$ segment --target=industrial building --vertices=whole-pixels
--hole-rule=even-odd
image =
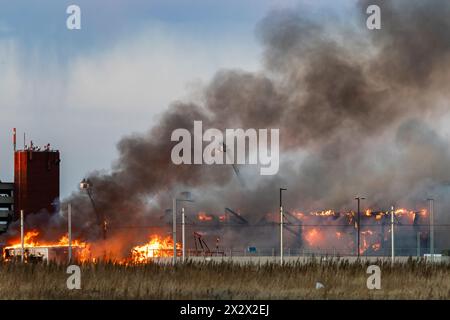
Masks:
[[[23,260],[26,262],[51,262],[63,263],[67,261],[68,257],[69,245],[57,245],[55,246],[43,246],[25,247]],[[3,258],[7,261],[21,261],[22,257],[22,247],[12,246],[14,247],[5,247],[3,250]],[[73,245],[71,249],[72,249],[72,258],[78,261],[83,259],[83,255],[85,248],[84,246]]]
[[[0,233],[6,232],[9,223],[14,215],[14,183],[4,183],[0,181]]]
[[[34,146],[32,141],[29,146],[25,144],[22,150],[16,150],[16,131],[14,128],[13,135],[14,159],[14,182],[5,183],[0,181],[0,233],[6,232],[9,222],[19,219],[18,218],[22,209],[25,215],[38,213],[44,211],[51,213],[56,212],[58,208],[60,189],[60,154],[58,150],[52,150],[49,144],[42,148]]]

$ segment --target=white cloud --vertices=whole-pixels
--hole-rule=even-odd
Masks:
[[[116,156],[115,144],[124,134],[149,129],[156,114],[160,114],[172,101],[192,96],[192,88],[197,88],[199,83],[207,83],[217,69],[233,67],[251,70],[259,69],[259,49],[252,40],[222,35],[214,43],[199,36],[189,36],[159,27],[151,27],[121,39],[111,47],[86,51],[65,63],[53,52],[26,52],[12,40],[0,40],[0,143],[3,147],[0,153],[0,179],[8,180],[12,179],[12,155],[5,146],[10,145],[10,133],[13,126],[21,132],[25,130],[39,144],[51,143],[62,151],[62,192],[65,196],[74,189],[82,176],[90,170],[108,168]]]
[[[228,43],[215,45],[208,43],[201,43],[159,30],[151,30],[147,30],[125,41],[121,42],[101,54],[81,56],[71,64],[67,99],[67,104],[79,108],[101,108],[110,111],[119,111],[130,112],[143,111],[147,112],[160,111],[175,99],[181,98],[187,94],[187,84],[198,81],[206,82],[218,68],[229,67],[240,67],[246,69],[256,69],[258,60],[255,48],[243,48],[242,44]]]

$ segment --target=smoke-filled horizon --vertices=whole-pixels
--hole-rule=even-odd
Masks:
[[[438,125],[442,116],[447,114],[450,43],[447,38],[450,31],[450,3],[436,0],[424,1],[401,0],[393,2],[365,0],[355,6],[356,18],[344,21],[331,17],[326,23],[317,21],[296,10],[278,10],[270,12],[256,27],[256,35],[264,49],[264,59],[261,72],[247,72],[239,69],[219,71],[204,89],[201,104],[190,101],[175,101],[160,117],[158,124],[145,133],[124,137],[118,143],[118,156],[109,172],[93,171],[86,176],[92,184],[92,194],[99,212],[104,214],[110,226],[109,236],[117,234],[131,238],[149,230],[132,232],[114,227],[159,224],[164,220],[165,210],[171,207],[171,199],[183,190],[191,191],[196,202],[185,206],[192,212],[223,213],[225,207],[235,208],[253,224],[277,210],[279,187],[289,188],[284,194],[284,206],[289,210],[319,210],[331,208],[337,211],[355,209],[354,196],[359,195],[366,197],[363,206],[385,210],[392,205],[418,209],[426,208],[426,198],[433,196],[436,200],[436,217],[438,222],[448,221],[447,213],[450,206],[447,195],[450,178],[450,154],[449,141]],[[254,166],[239,166],[245,186],[240,183],[230,165],[174,165],[170,158],[172,147],[177,143],[170,140],[172,131],[179,128],[193,129],[194,120],[202,120],[204,128],[253,128],[257,129],[276,128],[280,130],[280,172],[274,176],[260,176]],[[68,202],[72,204],[75,233],[93,239],[101,237],[92,205],[84,191],[76,191],[60,204],[64,218]],[[382,15],[382,29],[373,31],[366,29],[366,8],[371,4],[380,5]],[[242,237],[264,238],[265,242],[276,241],[277,235],[263,235],[257,230]],[[238,231],[230,231],[229,238],[239,242]],[[36,224],[51,222],[36,217]],[[61,224],[59,216],[53,219],[56,226]],[[441,237],[438,241],[449,242]]]

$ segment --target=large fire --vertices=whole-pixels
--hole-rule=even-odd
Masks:
[[[65,247],[69,246],[69,238],[67,234],[62,236],[60,239],[55,242],[43,241],[37,240],[40,233],[36,230],[25,232],[24,237],[24,248],[41,247]],[[71,243],[72,247],[88,247],[87,243],[79,240],[72,240]],[[21,243],[20,239],[19,239],[12,242],[13,243],[9,245],[5,248],[21,248]]]
[[[122,259],[119,259],[115,262],[122,263],[144,263],[149,262],[152,258],[165,257],[172,257],[173,253],[173,242],[170,236],[164,238],[156,234],[150,236],[149,242],[145,244],[133,247],[129,256]],[[63,235],[59,240],[52,242],[50,241],[38,240],[40,232],[36,230],[32,230],[24,233],[24,243],[25,261],[36,255],[41,255],[43,252],[48,254],[48,250],[63,250],[67,255],[67,250],[69,246],[69,240],[68,235]],[[91,244],[78,240],[72,240],[72,249],[77,252],[76,260],[80,262],[97,261],[99,257],[92,257],[91,252],[91,246],[95,246],[95,242]],[[3,256],[6,260],[19,259],[22,254],[21,250],[22,246],[20,239],[11,242],[3,251]],[[177,242],[177,255],[180,255],[181,245]],[[44,260],[51,260],[50,256],[46,256]]]
[[[285,211],[284,217],[284,222],[287,228],[297,232],[296,237],[300,237],[303,240],[301,249],[310,250],[314,251],[319,250],[323,253],[338,252],[351,255],[355,254],[357,244],[358,214],[356,211],[338,211],[329,209],[325,210],[302,212],[297,210],[289,211]],[[390,241],[390,237],[387,236],[391,229],[391,216],[392,212],[389,210],[374,210],[369,208],[360,211],[360,254],[376,255],[383,254],[386,247],[384,244]],[[421,225],[427,225],[428,212],[426,209],[414,210],[402,208],[394,209],[395,225],[409,228],[398,228],[399,238],[403,235],[407,237],[416,239],[417,232],[428,232],[421,229]],[[265,221],[273,225],[279,225],[281,216],[277,213],[269,213],[265,215]]]
[[[39,231],[35,230],[31,230],[24,234],[24,241],[23,246],[25,251],[25,255],[30,255],[30,251],[35,251],[38,249],[68,249],[69,245],[69,238],[67,234],[62,236],[59,240],[53,242],[47,241],[38,240]],[[71,246],[77,253],[77,261],[84,262],[88,260],[90,255],[90,245],[85,242],[75,239],[71,241]],[[7,261],[13,257],[7,257],[6,254],[8,252],[15,252],[22,248],[22,244],[20,239],[11,241],[9,245],[5,247],[3,252],[3,256]],[[18,255],[22,255],[21,250]]]
[[[312,229],[306,233],[305,238],[305,239],[310,246],[314,246],[319,244],[320,242],[324,240],[323,234],[316,228],[314,228]]]
[[[170,236],[163,238],[157,235],[152,235],[149,242],[143,245],[134,247],[131,252],[131,262],[136,263],[147,263],[150,259],[160,257],[173,257],[173,241]],[[179,255],[179,250],[181,249],[181,245],[178,242],[176,246],[177,250],[177,255]]]
[[[358,226],[358,216],[357,212],[351,211],[337,212],[333,210],[323,210],[306,213],[294,211],[292,216],[296,218],[303,231],[303,237],[306,245],[313,249],[317,248],[326,249],[335,248],[336,246],[347,250],[351,253],[354,249],[356,245],[356,237]],[[360,254],[374,254],[379,251],[383,247],[382,243],[387,239],[384,232],[391,233],[390,221],[391,211],[377,211],[370,209],[362,210],[360,217],[361,221],[360,242]],[[424,209],[418,211],[402,208],[394,209],[395,224],[405,226],[420,226],[417,222],[417,218],[426,219],[428,212]],[[276,214],[271,216],[272,221],[277,221]]]
[[[323,253],[332,252],[340,252],[351,255],[355,253],[358,225],[358,214],[353,211],[345,211],[324,210],[306,213],[298,211],[285,212],[285,218],[284,222],[290,231],[289,235],[301,240],[297,248],[307,250],[319,250]],[[391,227],[390,211],[379,211],[367,209],[361,212],[360,219],[361,223],[360,236],[360,254],[366,254],[371,255],[384,254],[385,249],[389,246]],[[117,263],[134,264],[146,263],[157,257],[173,257],[173,237],[150,234],[148,242],[143,244],[135,243],[131,250],[126,252],[112,252],[111,255]],[[50,260],[50,251],[67,255],[69,244],[68,234],[65,234],[55,241],[41,240],[39,230],[30,230],[24,234],[24,256],[41,255],[47,255],[44,260]],[[403,226],[411,226],[411,228],[398,228],[398,232],[413,232],[415,240],[417,234],[428,231],[419,228],[427,223],[428,212],[424,209],[417,211],[401,208],[394,211],[396,224]],[[106,256],[104,248],[114,248],[113,244],[108,245],[109,240],[88,243],[78,239],[73,239],[71,245],[76,254],[75,259],[82,262],[97,261]],[[3,257],[7,260],[16,259],[22,255],[20,238],[8,242],[3,251]],[[212,221],[225,226],[232,220],[226,214],[216,215],[199,212],[197,215],[198,223],[205,223]],[[265,216],[266,225],[271,226],[279,225],[279,213],[270,213]],[[181,256],[181,243],[176,243],[177,256]]]

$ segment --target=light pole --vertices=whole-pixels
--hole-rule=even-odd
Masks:
[[[177,221],[176,223],[177,216],[176,218],[177,208],[177,202],[193,202],[195,201],[191,199],[191,195],[190,192],[182,192],[181,194],[183,198],[176,198],[176,197],[172,199],[172,203],[173,209],[172,207],[173,237],[173,265],[177,264],[176,263],[177,255],[176,241],[177,239],[176,232]],[[185,221],[184,206],[182,209],[182,260],[184,263],[185,259]]]
[[[432,198],[428,198],[430,199],[427,199],[429,203],[429,207],[430,233],[430,253],[431,261],[434,261],[434,199]]]
[[[360,204],[361,200],[365,200],[365,198],[363,197],[356,197],[355,200],[357,200],[357,256],[359,259],[360,255],[360,218],[361,214],[360,209]]]
[[[23,264],[24,260],[24,224],[24,211],[22,210],[20,210],[20,225],[21,243],[21,261]]]
[[[391,209],[391,263],[393,266],[395,259],[395,244],[394,225],[395,213],[394,206],[392,206]]]
[[[174,198],[172,200],[172,216],[173,228],[172,232],[173,248],[173,265],[177,264],[176,263],[177,250],[176,249],[176,240],[177,242],[176,235],[176,220],[177,200],[178,199]]]
[[[288,189],[286,188],[281,188],[279,189],[280,191],[280,263],[282,266],[283,262],[283,232],[284,222],[283,215],[282,196],[282,191],[286,191]]]
[[[421,234],[421,232],[417,232],[417,258],[420,258],[421,244],[420,245],[421,238],[420,240]]]
[[[72,259],[72,223],[71,216],[72,208],[70,202],[68,205],[68,260],[69,264],[71,263]]]
[[[185,209],[186,208],[182,207],[182,212],[181,210],[182,216],[182,261],[184,264],[185,260],[186,253],[185,248]]]

